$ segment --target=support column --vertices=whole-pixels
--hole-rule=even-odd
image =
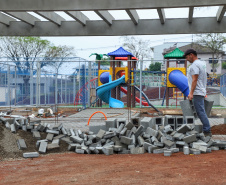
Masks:
[[[112,66],[111,64],[112,70],[112,81],[114,81],[116,77],[115,74],[115,56],[112,56],[111,59],[112,60],[114,61],[111,61]],[[111,94],[112,98],[116,98],[116,88],[114,88],[111,90]]]
[[[166,99],[166,106],[169,106],[169,86],[168,88],[166,83],[166,97],[165,95]],[[167,62],[166,71],[169,67],[169,60],[167,60]],[[167,78],[168,78],[168,77],[167,76]]]
[[[134,80],[134,73],[136,72],[133,72],[133,82],[131,83],[133,83],[131,87],[132,89],[132,107],[135,107],[135,96],[136,98],[134,83],[135,83]],[[136,60],[133,60],[132,63],[132,70],[135,71],[136,69]]]
[[[120,85],[116,87],[116,99],[120,100],[121,99],[120,96]],[[121,67],[121,61],[116,61],[116,67]]]
[[[131,74],[130,76],[131,70],[131,56],[128,56],[128,66],[127,64],[128,68],[128,75],[127,90],[127,107],[131,107]]]

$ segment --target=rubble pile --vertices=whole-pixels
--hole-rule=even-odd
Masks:
[[[30,122],[26,119],[19,118],[7,119],[3,117],[0,117],[1,124],[4,124],[6,128],[10,129],[12,133],[16,133],[18,129],[21,129],[28,132],[32,132],[33,136],[37,141],[35,144],[38,152],[23,153],[23,157],[38,157],[40,153],[43,154],[48,153],[49,150],[59,148],[59,143],[64,142],[68,143],[68,150],[71,151],[82,154],[103,154],[107,155],[116,154],[142,154],[146,152],[156,154],[162,153],[165,156],[170,156],[174,153],[178,152],[182,152],[185,154],[195,154],[208,153],[214,150],[226,149],[226,141],[214,140],[209,136],[205,137],[202,131],[202,124],[195,123],[194,118],[190,116],[184,118],[181,116],[176,117],[170,116],[163,117],[156,117],[152,118],[148,117],[140,118],[136,117],[131,119],[131,122],[127,122],[126,119],[121,118],[121,119],[110,118],[105,121],[105,125],[90,126],[88,132],[83,132],[78,129],[69,128],[64,128],[62,123],[52,127],[50,124],[42,124],[41,121]],[[22,139],[18,139],[17,144],[19,149],[22,150],[27,147],[25,141]],[[40,132],[46,132],[47,134],[46,138],[41,138]]]

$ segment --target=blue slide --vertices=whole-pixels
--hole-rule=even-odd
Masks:
[[[172,70],[174,71],[170,72],[169,77],[169,81],[178,88],[180,89],[183,94],[187,97],[189,95],[189,91],[188,80],[186,76],[179,70]]]
[[[109,104],[109,107],[114,108],[124,108],[124,104],[123,102],[118,100],[111,97],[111,89],[112,89],[121,84],[121,83],[125,83],[125,77],[124,75],[120,78],[114,81],[110,81],[111,77],[111,75],[109,75],[109,82],[105,84],[104,84],[101,86],[97,87],[96,91],[99,98],[105,102]]]

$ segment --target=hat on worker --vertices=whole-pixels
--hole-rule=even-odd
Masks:
[[[197,55],[197,53],[194,49],[190,48],[192,49],[187,49],[184,54],[183,57],[184,58],[188,55],[192,53],[192,54]]]

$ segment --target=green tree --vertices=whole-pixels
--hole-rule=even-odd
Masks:
[[[152,71],[161,71],[161,63],[160,62],[156,62],[151,64],[150,63],[149,70]]]
[[[222,62],[222,68],[225,69],[226,69],[226,62]]]
[[[222,53],[223,47],[226,43],[226,38],[224,34],[218,33],[210,33],[206,34],[197,34],[198,38],[196,42],[200,43],[201,44],[210,50],[212,55],[212,59],[217,58],[215,59],[220,59]],[[212,64],[212,65],[213,73],[218,66],[219,66],[218,61],[214,61],[213,59]]]

